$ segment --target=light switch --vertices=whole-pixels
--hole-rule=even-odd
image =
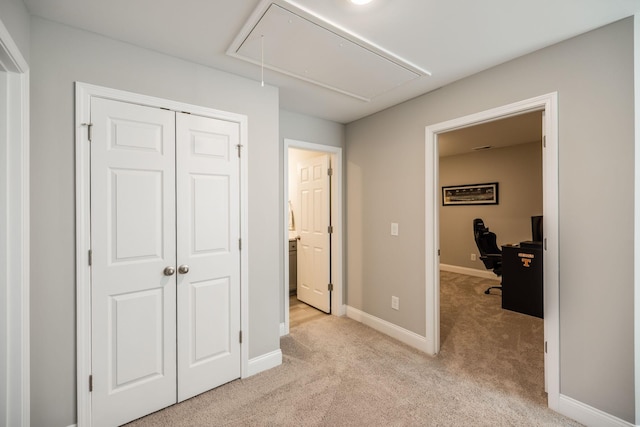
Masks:
[[[398,223],[391,223],[391,235],[394,236],[398,236],[399,234],[399,230]]]

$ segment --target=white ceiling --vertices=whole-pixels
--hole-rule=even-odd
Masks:
[[[491,147],[488,149],[497,149],[515,145],[535,142],[542,143],[542,111],[535,111],[488,122],[448,132],[438,135],[438,151],[440,157],[471,153],[480,147]]]
[[[280,102],[283,109],[345,123],[355,120],[522,55],[640,12],[640,0],[373,0],[369,5],[358,7],[345,0],[277,0],[280,4],[288,2],[388,52],[432,73],[409,81],[366,101],[271,70],[265,70],[265,83],[280,87]],[[261,1],[249,0],[23,0],[32,14],[156,51],[260,81],[261,73],[260,66],[226,55],[227,50]],[[345,70],[337,69],[332,72],[341,73]]]

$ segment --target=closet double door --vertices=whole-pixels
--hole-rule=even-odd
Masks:
[[[240,377],[241,368],[240,343],[239,163],[236,147],[239,143],[239,124],[232,122],[94,97],[91,102],[91,321],[92,381],[91,406],[93,426],[120,425]]]

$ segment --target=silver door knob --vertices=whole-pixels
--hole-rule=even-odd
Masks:
[[[185,264],[182,265],[178,267],[178,272],[181,274],[187,274],[189,271],[189,266]]]
[[[163,274],[166,276],[172,276],[174,273],[175,275],[175,268],[171,266],[167,266],[163,271]]]

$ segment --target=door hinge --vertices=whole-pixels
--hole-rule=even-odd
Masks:
[[[331,283],[329,283],[328,286],[328,291],[331,291],[329,292],[333,291],[334,285]]]
[[[438,256],[442,255],[441,254],[440,249],[438,249]]]
[[[241,343],[242,345],[243,340],[243,336],[242,331],[239,331],[239,343]]]
[[[333,233],[333,226],[329,225],[331,226],[328,226],[328,233],[331,234]]]
[[[328,176],[333,176],[333,168],[329,168],[328,171]]]
[[[238,155],[239,159],[241,156],[241,152],[243,145],[241,144],[237,144]]]
[[[88,250],[88,265],[91,266],[92,264],[92,250]]]
[[[242,250],[242,240],[243,239],[239,238],[239,250]]]
[[[93,124],[91,123],[82,123],[81,125],[87,127],[88,137],[89,142],[93,141],[92,140],[92,128]]]
[[[89,377],[89,391],[92,392],[93,390],[93,378],[91,374]]]
[[[548,349],[547,342],[546,340],[544,343],[544,353],[546,354]]]
[[[546,147],[546,135],[543,135],[543,147]]]

